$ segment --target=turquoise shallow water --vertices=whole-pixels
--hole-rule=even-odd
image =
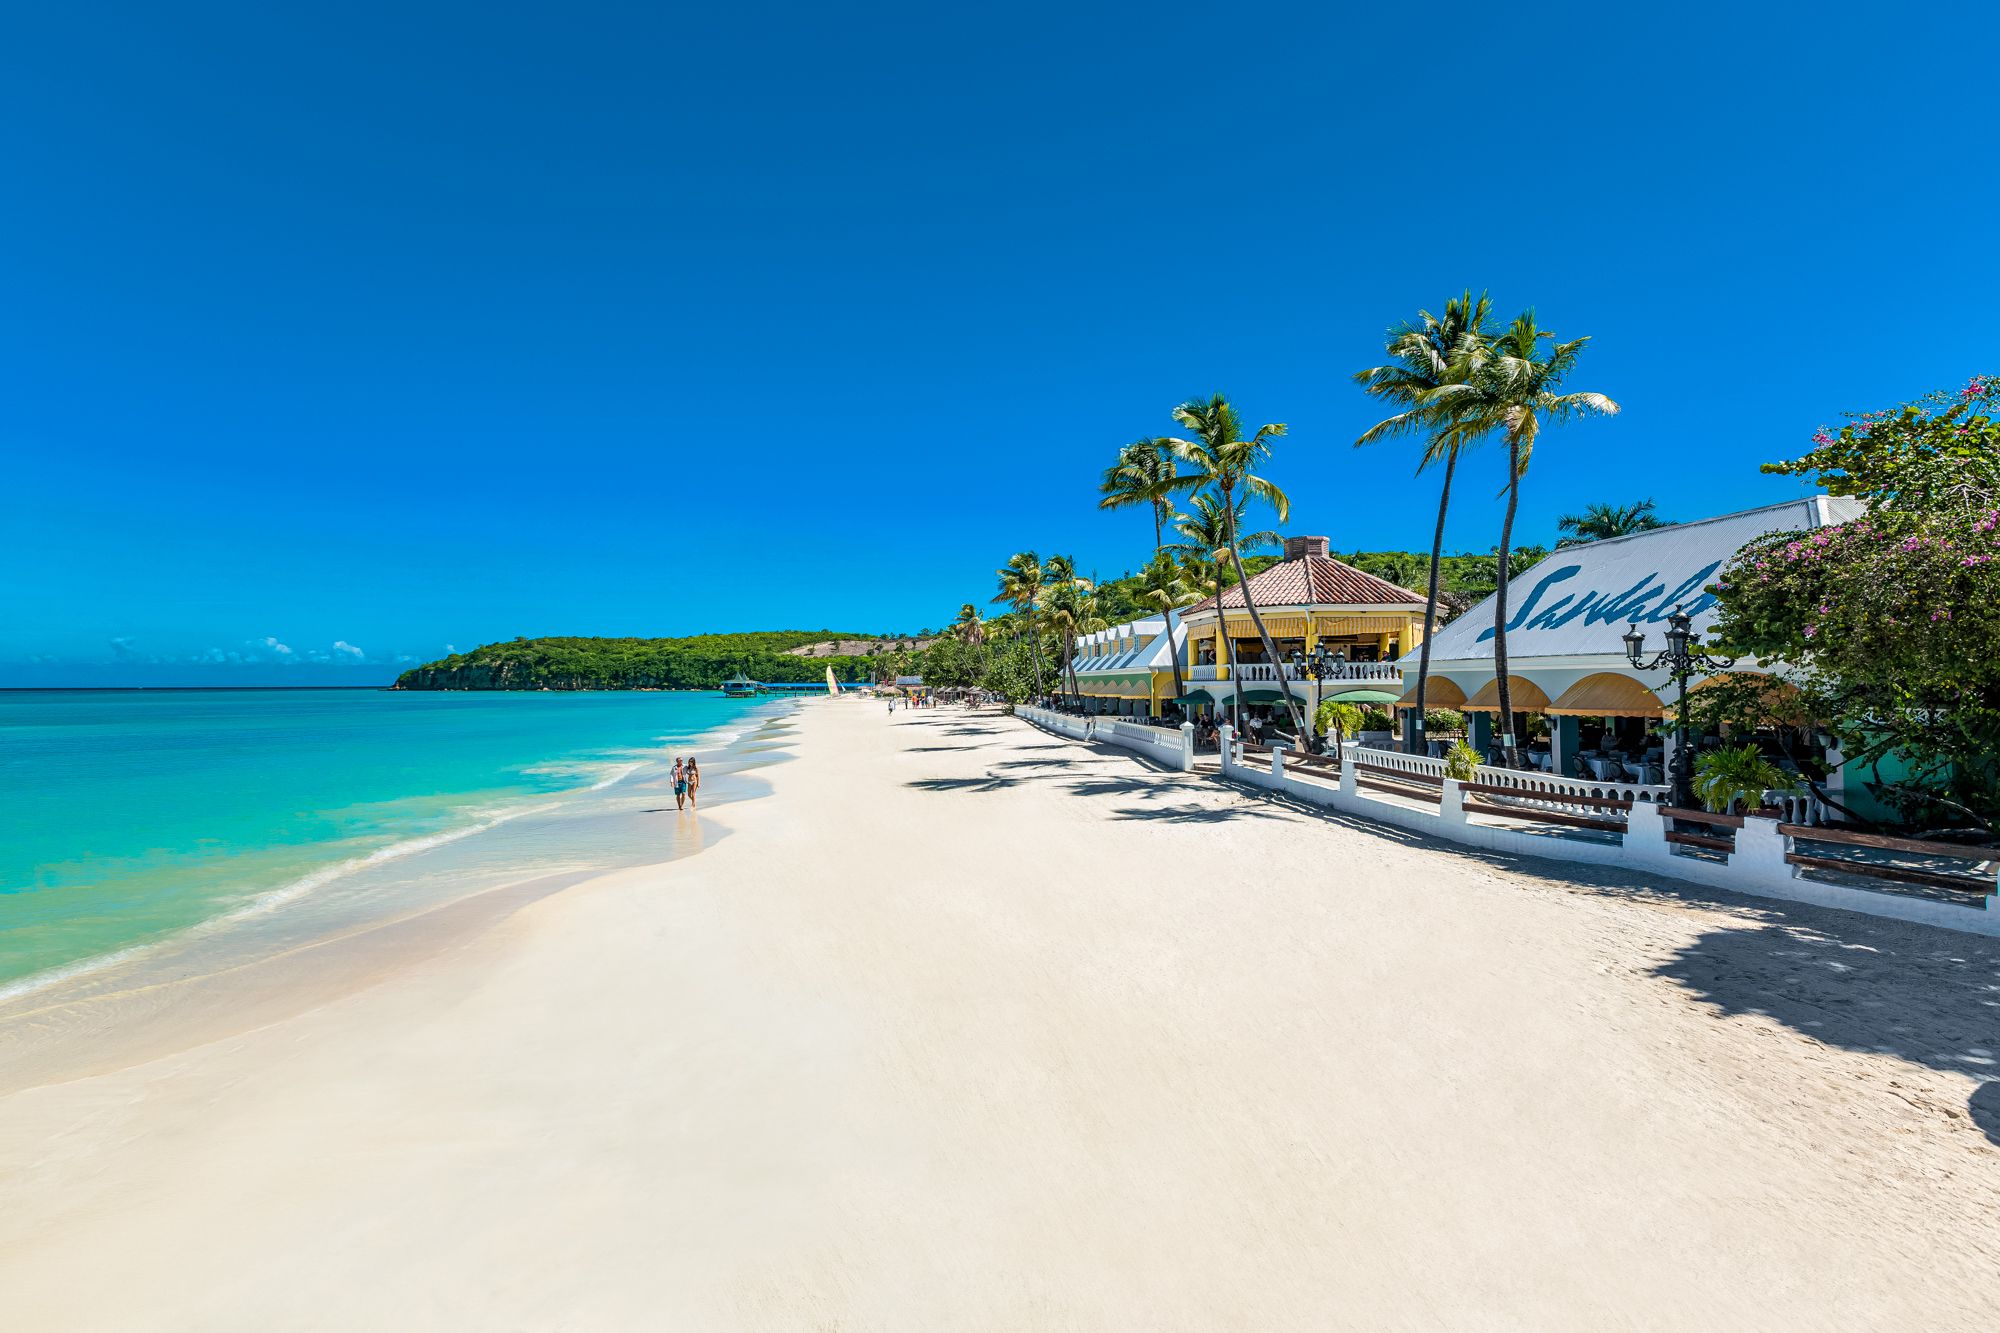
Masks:
[[[431,849],[455,843],[453,865],[531,855],[562,844],[552,829],[588,827],[575,817],[560,825],[548,811],[590,814],[592,793],[627,792],[625,805],[657,807],[662,760],[701,741],[713,746],[773,706],[695,693],[400,693],[366,690],[0,692],[0,989],[164,939],[206,922],[348,890],[394,861],[407,872],[438,861]]]

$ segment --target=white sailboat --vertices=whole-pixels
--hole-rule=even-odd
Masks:
[[[826,682],[829,695],[837,696],[840,692],[833,670],[830,665],[826,669]]]

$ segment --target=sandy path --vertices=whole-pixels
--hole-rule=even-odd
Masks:
[[[1631,878],[1486,860],[1327,820],[1196,777],[1162,778],[1126,755],[1063,743],[1010,720],[822,702],[804,710],[797,761],[768,771],[776,796],[725,811],[734,831],[696,858],[571,889],[377,986],[260,1030],[140,1066],[0,1099],[0,1327],[28,1329],[1275,1329],[1485,1327],[1993,1328],[2000,1322],[2000,1116],[1980,1079],[2000,1071],[2000,951],[1978,939],[1809,909],[1640,893]]]

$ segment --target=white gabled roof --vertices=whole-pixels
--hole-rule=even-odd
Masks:
[[[1523,659],[1598,656],[1624,657],[1623,635],[1634,620],[1657,648],[1666,616],[1678,607],[1692,617],[1694,633],[1705,638],[1713,622],[1715,598],[1704,591],[1736,551],[1753,539],[1776,531],[1805,530],[1852,521],[1865,511],[1857,498],[1820,496],[1558,549],[1527,571],[1511,578],[1508,635],[1510,666]],[[1435,634],[1431,647],[1432,670],[1458,663],[1491,667],[1494,608],[1491,596]],[[1401,660],[1412,667],[1420,654],[1414,649]]]
[[[1169,667],[1171,658],[1164,616],[1151,616],[1083,636],[1078,641],[1075,668],[1079,674],[1138,671]],[[1175,641],[1184,642],[1186,633],[1184,626],[1176,623]]]

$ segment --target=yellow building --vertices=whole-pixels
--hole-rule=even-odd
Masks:
[[[1401,696],[1403,675],[1396,659],[1422,641],[1425,597],[1332,558],[1326,536],[1286,537],[1283,560],[1249,579],[1249,591],[1280,658],[1272,663],[1247,611],[1241,585],[1225,589],[1218,604],[1213,596],[1179,614],[1185,625],[1184,668],[1191,705],[1220,713],[1234,705],[1238,682],[1253,713],[1265,713],[1288,691],[1309,710],[1316,682],[1291,664],[1295,654],[1311,655],[1320,647],[1337,656],[1333,675],[1318,683],[1319,696],[1387,707]]]

